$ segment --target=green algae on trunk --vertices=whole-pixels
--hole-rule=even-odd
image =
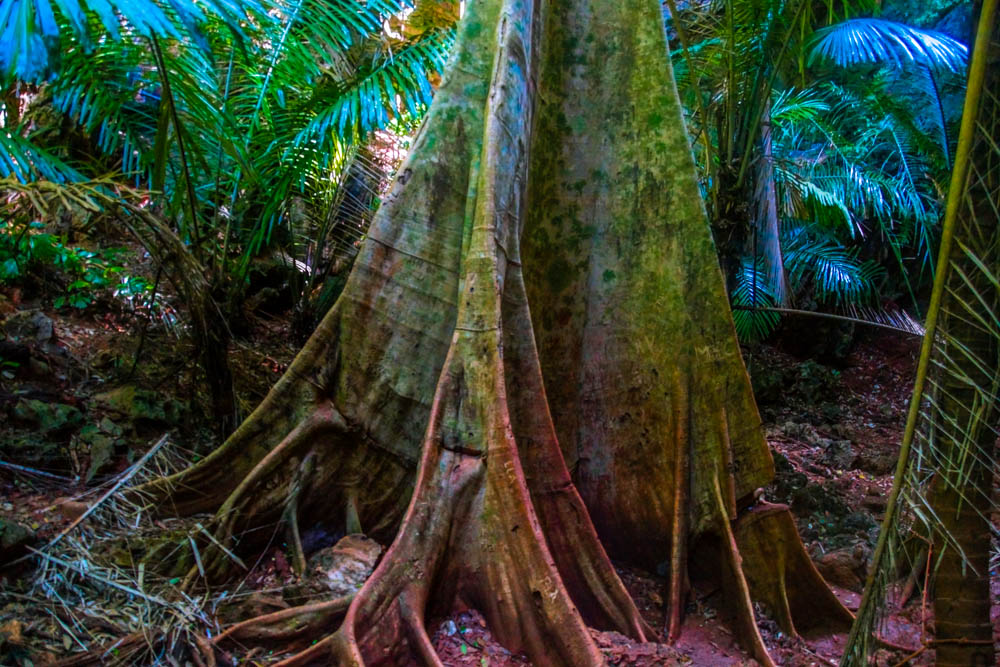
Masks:
[[[263,521],[323,522],[334,531],[349,523],[393,545],[348,610],[341,627],[286,663],[336,660],[338,664],[439,663],[423,624],[426,616],[477,607],[502,643],[544,665],[596,665],[604,662],[586,626],[617,630],[640,640],[652,638],[604,551],[647,566],[665,564],[670,573],[671,636],[678,630],[685,600],[689,546],[707,548],[729,595],[738,634],[760,661],[770,663],[754,621],[752,596],[798,615],[784,584],[823,586],[813,570],[797,577],[805,553],[789,521],[742,521],[755,489],[769,482],[773,469],[734,334],[717,261],[695,181],[693,162],[671,76],[659,6],[654,0],[483,0],[468,4],[454,61],[389,199],[379,212],[342,296],[273,392],[218,452],[190,470],[146,488],[161,498],[175,489],[171,507],[182,514],[214,508],[216,542],[226,544]],[[214,543],[204,545],[211,574],[222,575],[227,561]],[[791,571],[768,569],[760,545],[779,545],[776,559]],[[850,614],[836,605],[818,610],[821,618],[841,622]],[[245,636],[269,634],[251,622],[239,630]]]

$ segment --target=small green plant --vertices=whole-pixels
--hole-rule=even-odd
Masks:
[[[126,285],[126,291],[131,294],[148,290],[149,286],[144,279],[123,276],[123,255],[126,251],[120,248],[107,248],[92,250],[68,245],[64,236],[47,232],[45,224],[35,221],[19,227],[8,221],[0,221],[0,285],[13,285],[23,283],[32,272],[52,268],[68,280],[63,292],[53,298],[52,305],[56,308],[69,307],[83,309],[93,303],[99,291],[114,287],[116,296],[121,293],[121,283]]]

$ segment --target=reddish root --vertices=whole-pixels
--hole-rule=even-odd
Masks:
[[[346,653],[338,649],[339,635],[330,634],[308,648],[275,664],[274,667],[300,667],[312,664],[333,664],[344,666],[361,664],[360,660],[354,653],[347,649]],[[330,662],[332,657],[334,661]]]
[[[229,627],[212,641],[213,646],[229,641],[262,643],[279,642],[287,643],[302,639],[309,639],[330,630],[335,620],[349,609],[353,596],[345,596],[333,600],[290,608],[246,620]]]
[[[196,663],[197,667],[216,667],[217,663],[211,644],[207,638],[196,634],[193,640],[198,651],[191,653],[192,658]]]
[[[424,664],[430,667],[444,667],[436,653],[423,623],[423,594],[415,587],[411,586],[408,590],[401,595],[398,605],[403,623],[404,622],[407,637]]]
[[[415,659],[426,665],[440,665],[423,623],[430,602],[440,613],[467,606],[481,609],[495,635],[508,649],[527,652],[538,664],[583,666],[603,664],[602,657],[560,577],[534,509],[509,423],[503,394],[476,395],[468,389],[495,386],[474,374],[490,371],[478,365],[462,366],[465,339],[458,341],[459,352],[449,356],[434,403],[416,489],[399,534],[379,566],[356,597],[337,635],[291,658],[287,664],[296,665],[324,658],[329,663],[331,650],[340,665],[383,664]],[[465,338],[475,346],[487,332],[470,332]],[[474,443],[464,438],[470,432],[479,433],[482,440]]]

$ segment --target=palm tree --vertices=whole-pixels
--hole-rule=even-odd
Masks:
[[[962,126],[949,194],[940,253],[940,267],[935,283],[913,398],[894,485],[861,608],[842,665],[865,664],[872,649],[876,621],[886,610],[885,594],[901,552],[900,545],[913,522],[932,531],[935,558],[934,601],[936,638],[932,643],[938,665],[994,665],[989,569],[993,511],[992,490],[996,444],[1000,426],[1000,228],[996,223],[1000,201],[1000,150],[994,140],[1000,130],[1000,67],[1000,23],[995,0],[983,2],[971,66]]]
[[[885,323],[911,329],[902,313],[879,312],[875,288],[888,279],[886,263],[881,257],[863,254],[866,238],[881,238],[898,267],[910,252],[929,258],[938,198],[933,175],[943,172],[947,145],[930,139],[942,134],[940,114],[930,126],[912,116],[889,69],[905,66],[923,68],[935,80],[961,68],[966,48],[946,36],[878,19],[848,18],[876,8],[862,2],[823,10],[794,0],[773,0],[764,4],[731,2],[702,3],[681,14],[668,2],[681,46],[674,58],[702,171],[702,186],[730,287],[738,328],[744,337],[763,337],[777,324],[776,310],[787,309],[794,300],[835,308],[857,316],[865,305]],[[848,70],[863,62],[869,70],[863,78]]]
[[[351,195],[344,185],[361,181],[376,194],[389,166],[367,158],[364,146],[374,132],[392,125],[404,131],[416,122],[431,100],[434,79],[445,63],[457,14],[455,3],[420,3],[415,9],[403,0],[293,0],[270,3],[216,1],[196,5],[185,0],[164,7],[154,0],[123,0],[114,4],[61,2],[55,15],[46,0],[10,0],[0,14],[0,63],[5,91],[31,84],[31,102],[14,127],[4,127],[6,159],[0,159],[0,176],[79,182],[113,173],[124,187],[148,191],[163,224],[148,228],[149,216],[133,227],[154,255],[177,260],[165,269],[176,285],[199,273],[198,288],[177,289],[185,297],[223,431],[238,417],[225,355],[232,321],[240,314],[252,258],[270,248],[306,272],[297,298],[298,312],[333,301],[330,294],[313,299],[318,280],[327,278],[337,258],[336,239],[362,234],[377,198]],[[413,26],[399,18],[404,9],[412,9]],[[165,244],[177,253],[161,253],[153,246]],[[307,320],[323,315],[315,312],[301,315]]]

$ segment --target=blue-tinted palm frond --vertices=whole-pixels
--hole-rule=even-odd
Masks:
[[[83,180],[78,172],[50,152],[34,145],[32,141],[24,136],[22,127],[0,129],[0,178],[12,177],[23,183],[46,180],[60,183]]]
[[[91,17],[95,17],[101,31],[118,40],[123,34],[180,38],[185,35],[202,41],[198,27],[209,17],[223,21],[233,32],[242,33],[241,23],[250,11],[259,17],[267,17],[264,6],[254,0],[99,0],[3,0],[0,4],[0,78],[14,77],[29,82],[40,82],[50,75],[54,59],[58,57],[60,38],[68,34],[85,46],[90,45],[100,33],[95,31]]]
[[[791,282],[797,287],[801,287],[811,279],[816,299],[821,302],[860,303],[873,296],[877,281],[884,273],[884,269],[875,262],[859,260],[857,250],[847,249],[828,236],[815,240],[801,228],[791,230],[787,235],[785,261]]]
[[[809,60],[828,59],[838,66],[847,67],[862,63],[885,63],[898,68],[911,63],[958,72],[964,71],[968,56],[968,49],[964,44],[942,33],[918,28],[881,18],[857,18],[844,21],[817,32]]]
[[[778,300],[767,285],[767,279],[754,264],[751,259],[746,259],[743,263],[730,296],[734,322],[740,341],[753,342],[765,339],[775,330],[780,318],[772,309],[778,306]]]

